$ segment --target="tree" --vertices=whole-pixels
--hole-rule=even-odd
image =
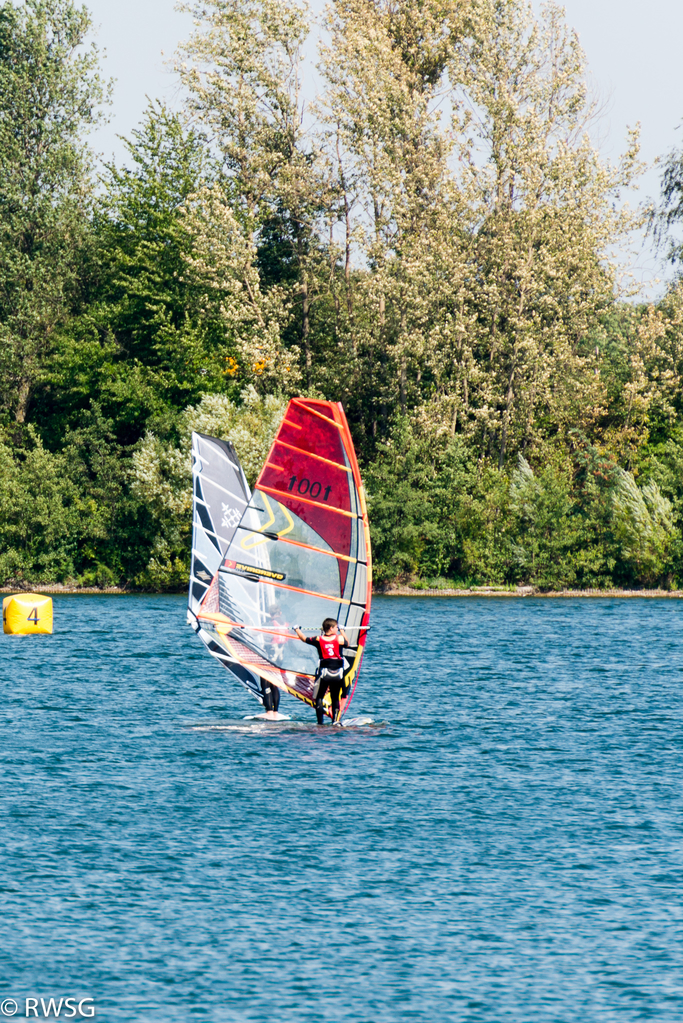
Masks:
[[[259,380],[272,387],[281,388],[285,383],[294,384],[298,377],[297,367],[292,365],[297,352],[284,352],[281,341],[281,329],[288,319],[288,304],[283,290],[278,286],[262,289],[257,264],[255,245],[231,207],[221,187],[215,184],[201,190],[189,197],[184,210],[183,224],[191,243],[184,257],[186,265],[184,279],[194,282],[205,317],[221,322],[237,362],[233,359],[242,379]]]
[[[204,290],[197,287],[188,270],[187,254],[192,250],[192,237],[187,229],[185,203],[217,173],[202,135],[161,104],[150,102],[140,125],[125,142],[129,157],[123,166],[107,165],[102,178],[103,190],[94,204],[92,243],[81,268],[83,300],[76,316],[58,332],[47,378],[38,398],[56,436],[96,400],[107,416],[116,418],[119,442],[133,444],[144,434],[149,416],[169,420],[204,391],[230,389],[235,375],[235,348],[227,336],[219,310],[205,308]]]
[[[471,265],[477,269],[469,301],[477,314],[473,343],[476,365],[484,371],[469,389],[470,407],[463,410],[485,453],[492,453],[502,468],[508,456],[576,425],[592,426],[602,412],[602,394],[594,350],[601,339],[600,315],[613,306],[617,282],[608,249],[638,221],[614,201],[638,171],[636,132],[631,134],[626,154],[615,168],[603,162],[591,142],[589,130],[594,111],[586,92],[584,58],[576,36],[564,24],[562,8],[547,3],[537,21],[525,0],[488,0],[478,6],[474,29],[454,54],[451,75],[463,102],[455,105],[454,127],[471,135],[473,142],[469,159],[463,162],[461,181],[477,226],[471,237]]]
[[[189,567],[189,548],[192,500],[191,436],[193,430],[224,438],[233,442],[250,484],[254,483],[264,462],[285,410],[285,402],[271,395],[264,398],[251,386],[242,391],[240,407],[224,395],[204,394],[197,405],[186,408],[180,418],[180,442],[178,446],[162,441],[149,430],[133,454],[132,474],[132,492],[155,524],[155,534],[147,566],[138,577],[138,584],[153,588],[166,588],[186,584]]]
[[[524,457],[519,454],[517,467],[513,473],[510,486],[512,519],[516,527],[516,536],[512,551],[517,570],[523,580],[546,588],[573,583],[575,578],[573,550],[578,536],[576,524],[572,519],[571,481],[565,473],[559,472],[551,464],[537,477]]]
[[[675,529],[672,504],[661,493],[656,483],[650,482],[640,489],[631,474],[619,469],[617,488],[613,498],[615,535],[621,547],[622,560],[630,568],[637,584],[656,585],[669,580],[675,548],[680,541]]]
[[[3,580],[52,581],[73,577],[78,553],[78,542],[81,536],[85,509],[77,489],[69,478],[67,459],[61,454],[53,454],[43,447],[33,428],[29,424],[24,449],[14,451],[8,444],[0,444],[0,534],[2,538],[2,551],[0,555],[0,575]]]
[[[183,119],[158,103],[149,102],[143,121],[130,140],[124,140],[131,166],[107,165],[103,183],[105,191],[97,205],[95,220],[100,270],[100,280],[97,298],[106,303],[110,328],[114,331],[125,358],[151,364],[175,376],[180,387],[190,361],[194,376],[204,365],[191,320],[193,297],[184,275],[184,256],[191,244],[183,225],[183,209],[187,199],[215,175],[204,135],[186,126]],[[205,333],[210,333],[212,325],[204,323]]]
[[[188,94],[188,107],[211,132],[229,185],[228,201],[255,245],[261,233],[261,263],[274,261],[294,264],[297,273],[290,287],[299,307],[300,344],[303,351],[305,380],[310,385],[312,362],[310,339],[311,306],[316,297],[318,269],[321,261],[315,234],[317,223],[326,206],[326,175],[307,136],[301,92],[302,48],[309,31],[306,6],[279,0],[212,0],[208,3],[185,3],[181,8],[193,13],[198,30],[181,48],[177,67]],[[291,275],[276,274],[279,283]]]
[[[461,234],[468,217],[448,164],[455,147],[438,105],[449,55],[462,30],[462,5],[433,0],[413,0],[400,4],[368,0],[341,0],[328,10],[327,24],[331,43],[321,46],[321,67],[327,86],[322,102],[331,159],[336,165],[345,235],[345,333],[353,359],[361,361],[352,383],[363,391],[372,438],[386,429],[396,403],[403,413],[421,402],[424,386],[432,383],[433,352],[450,336],[465,330],[459,293],[463,276]],[[362,254],[369,272],[353,276],[348,265],[352,247]]]
[[[614,202],[638,170],[636,134],[616,168],[604,163],[590,141],[589,130],[594,110],[586,95],[584,60],[576,36],[565,27],[561,8],[549,3],[537,20],[527,0],[484,0],[476,5],[424,0],[340,0],[329,9],[327,28],[332,41],[321,49],[321,66],[327,85],[323,107],[331,161],[336,161],[347,255],[352,248],[364,256],[366,271],[354,277],[346,267],[349,348],[363,361],[358,380],[374,435],[386,426],[394,407],[417,409],[421,424],[452,436],[458,431],[478,443],[481,457],[494,456],[501,468],[510,456],[574,427],[578,406],[583,426],[595,425],[603,410],[603,391],[595,351],[602,337],[600,316],[613,306],[616,284],[608,249],[636,222]]]
[[[659,207],[653,209],[650,214],[650,228],[659,247],[666,249],[667,258],[678,267],[683,261],[683,245],[674,232],[683,219],[683,149],[673,149],[663,160],[663,170],[661,180],[661,201]]]
[[[57,328],[67,314],[77,288],[78,255],[87,231],[87,214],[90,198],[90,153],[83,140],[84,133],[98,122],[104,91],[97,70],[96,48],[82,49],[91,26],[89,13],[68,0],[28,0],[20,5],[6,2],[0,7],[0,406],[19,423],[24,423],[34,387],[39,380]]]

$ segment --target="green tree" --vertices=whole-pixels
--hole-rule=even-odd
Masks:
[[[661,200],[659,206],[652,210],[650,217],[650,228],[659,247],[665,249],[668,257],[673,264],[679,266],[683,260],[683,245],[676,235],[676,230],[683,219],[683,149],[674,149],[662,160],[661,191]]]
[[[213,171],[203,137],[185,126],[183,119],[159,104],[150,103],[140,127],[125,142],[130,160],[125,166],[107,165],[102,182],[104,189],[94,208],[93,243],[81,265],[84,299],[78,314],[59,331],[41,399],[44,416],[51,418],[54,440],[95,401],[117,425],[118,440],[125,444],[135,443],[144,432],[149,417],[172,425],[175,414],[203,391],[230,388],[232,363],[221,318],[203,308],[202,295],[189,279],[187,257],[192,243],[184,222],[184,204]]]
[[[0,406],[20,424],[26,421],[30,400],[54,344],[55,332],[68,313],[78,287],[79,254],[87,232],[87,217],[91,192],[91,155],[82,137],[99,120],[104,91],[97,71],[98,59],[95,47],[84,48],[91,21],[86,8],[78,8],[69,0],[28,0],[21,4],[5,2],[0,7]]]
[[[613,497],[614,511],[614,531],[621,548],[621,556],[636,583],[651,586],[671,581],[672,565],[677,539],[680,544],[680,537],[675,528],[672,503],[662,495],[656,483],[652,481],[639,488],[631,474],[619,469],[617,486]]]
[[[439,100],[447,89],[444,77],[450,53],[462,30],[462,5],[432,0],[414,0],[400,5],[369,0],[343,0],[328,8],[326,25],[331,41],[321,46],[321,68],[327,85],[320,106],[326,121],[327,147],[338,180],[340,218],[344,225],[344,269],[339,336],[356,368],[347,391],[355,405],[354,389],[362,392],[371,437],[386,431],[397,405],[403,413],[421,403],[425,388],[433,387],[437,348],[443,351],[453,337],[461,339],[466,330],[460,291],[464,276],[462,235],[470,220],[448,163],[458,148],[440,113]],[[362,254],[368,273],[352,274],[349,266],[352,248]]]
[[[298,310],[299,337],[306,383],[311,384],[311,305],[318,297],[321,254],[315,233],[321,214],[326,209],[326,171],[308,134],[303,114],[302,87],[303,45],[309,33],[307,5],[275,0],[211,0],[207,3],[182,3],[181,8],[193,14],[197,31],[180,48],[177,68],[187,92],[189,109],[210,130],[230,185],[228,198],[234,214],[241,218],[249,242],[260,246],[261,266],[279,285],[288,282]],[[294,280],[286,268],[289,263],[297,269]],[[265,344],[264,358],[272,359]]]
[[[95,225],[100,277],[98,296],[106,306],[110,329],[114,332],[125,359],[153,367],[168,378],[167,386],[172,398],[175,390],[186,395],[208,363],[209,336],[214,324],[193,322],[196,304],[186,278],[184,257],[191,244],[183,224],[183,204],[216,172],[208,154],[206,137],[186,126],[182,118],[160,104],[150,102],[140,127],[132,132],[132,138],[124,141],[131,164],[120,167],[109,163],[103,180],[104,192],[96,210]]]
[[[17,451],[6,443],[0,444],[0,534],[2,541],[0,556],[0,577],[4,580],[39,582],[63,580],[74,576],[78,554],[78,543],[84,527],[83,507],[78,490],[69,477],[69,466],[64,455],[51,453],[44,448],[32,426],[27,426],[26,445]]]
[[[400,418],[395,424],[390,437],[379,447],[376,460],[368,467],[365,473],[373,550],[373,577],[379,585],[397,580],[410,581],[419,575],[422,568],[428,569],[426,574],[440,574],[441,560],[434,564],[440,534],[438,509],[432,501],[437,471],[433,454],[415,435],[407,419]]]
[[[220,394],[204,394],[198,404],[185,409],[179,420],[179,444],[161,440],[150,431],[138,445],[133,455],[131,476],[132,494],[154,524],[154,536],[147,565],[137,578],[138,584],[146,587],[166,589],[184,585],[189,569],[189,544],[191,533],[192,484],[191,453],[191,433],[196,431],[224,438],[233,442],[250,484],[254,483],[264,462],[285,410],[284,401],[273,396],[261,397],[252,385],[242,392],[240,405]]]
[[[512,519],[515,535],[512,551],[516,568],[522,580],[546,588],[570,585],[575,581],[574,550],[578,536],[576,522],[573,517],[574,504],[571,493],[571,479],[566,472],[559,471],[550,463],[537,477],[521,453],[510,483]]]
[[[553,2],[545,5],[537,19],[526,0],[489,0],[477,7],[475,30],[454,55],[452,75],[466,104],[455,108],[455,125],[472,133],[471,157],[463,163],[462,185],[477,223],[470,250],[479,275],[468,299],[477,316],[472,338],[478,375],[469,388],[470,408],[462,410],[485,451],[493,454],[502,468],[507,459],[577,425],[593,426],[601,410],[602,393],[594,355],[601,314],[612,307],[617,282],[608,249],[638,221],[614,203],[620,191],[637,173],[637,132],[631,132],[626,153],[616,167],[603,162],[588,132],[594,112],[587,93],[584,58],[576,34],[566,27],[563,10]]]

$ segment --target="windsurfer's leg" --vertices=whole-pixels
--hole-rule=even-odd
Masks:
[[[279,705],[279,689],[271,683],[263,679],[261,681],[261,689],[264,708],[267,716],[276,716]]]
[[[334,724],[338,721],[340,710],[340,699],[343,680],[335,681],[330,685],[330,691],[332,707],[332,719]]]
[[[318,725],[323,725],[324,721],[324,707],[323,700],[328,688],[329,683],[328,680],[323,678],[319,683],[318,696],[317,696],[315,705],[317,721]]]

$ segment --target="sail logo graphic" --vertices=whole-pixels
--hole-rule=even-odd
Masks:
[[[222,510],[223,514],[222,521],[222,526],[226,528],[235,528],[240,520],[240,513],[234,508],[227,504],[222,503]]]
[[[281,582],[286,579],[286,575],[282,573],[272,571],[255,566],[251,566],[239,563],[235,561],[226,559],[224,563],[223,568],[235,573],[239,574],[243,573],[250,576],[256,576]]]

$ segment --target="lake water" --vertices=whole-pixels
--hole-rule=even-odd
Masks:
[[[527,1023],[683,1021],[683,604],[672,600],[376,599],[366,659],[350,715],[371,717],[375,724],[346,729],[315,728],[313,711],[284,697],[281,709],[294,714],[291,726],[243,721],[259,704],[229,680],[185,624],[182,597],[56,597],[54,637],[0,638],[4,695],[2,711],[0,1014],[25,1017],[25,998],[83,998],[83,1017],[95,1006],[98,1020],[229,1023]]]

